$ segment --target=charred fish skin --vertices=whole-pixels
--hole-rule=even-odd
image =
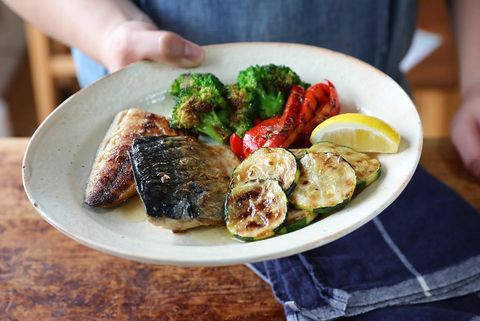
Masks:
[[[157,136],[136,138],[133,143],[129,154],[131,161],[138,192],[144,204],[148,215],[155,218],[168,218],[180,221],[194,221],[200,225],[216,225],[223,224],[222,214],[224,201],[230,180],[229,175],[219,164],[210,148],[193,137],[185,136]]]
[[[165,117],[148,112],[135,108],[131,108],[120,112],[116,115],[111,125],[98,149],[88,180],[85,193],[84,203],[90,206],[97,207],[111,207],[116,206],[122,203],[132,196],[136,194],[136,188],[128,152],[135,137],[162,135],[176,135],[180,133],[174,130],[169,127],[169,120]]]
[[[195,194],[201,195],[204,191],[193,182],[192,186],[188,186],[188,172],[182,171],[181,164],[177,167],[171,165],[180,160],[179,149],[181,146],[173,140],[140,138],[134,140],[130,154],[137,184],[137,189],[143,200],[148,214],[152,216],[159,217],[165,216],[174,219],[193,219],[200,215],[197,203],[190,193],[190,189]],[[180,185],[186,181],[185,188],[177,190],[175,187]],[[168,149],[169,153],[165,153]]]

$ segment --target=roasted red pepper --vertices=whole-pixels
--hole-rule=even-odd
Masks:
[[[328,80],[324,83],[318,83],[313,85],[306,90],[304,103],[299,117],[302,125],[298,127],[300,132],[296,137],[297,139],[294,143],[294,147],[306,147],[310,145],[309,140],[311,133],[315,127],[326,119],[339,113],[340,109],[337,92],[333,84]]]
[[[235,155],[241,159],[245,158],[244,157],[243,150],[243,141],[241,137],[235,133],[234,133],[230,135],[229,141],[230,147],[232,151]]]
[[[314,111],[315,116],[319,114],[324,115],[325,119],[339,113],[338,95],[334,86],[331,82],[327,80],[326,83],[318,83],[308,88],[305,94],[305,105],[309,105],[308,109]],[[310,120],[308,123],[311,124]]]
[[[246,157],[261,147],[287,147],[293,141],[291,135],[298,122],[298,115],[302,106],[304,98],[304,89],[300,86],[293,86],[282,115],[262,121],[246,132],[243,138],[243,154]]]
[[[309,145],[309,138],[313,130],[319,123],[332,116],[338,114],[340,109],[336,90],[333,84],[328,80],[324,83],[318,83],[310,87],[306,90],[299,86],[293,86],[282,115],[262,121],[246,132],[243,138],[243,156],[246,157],[261,147],[288,147],[292,145],[296,147],[305,147]]]

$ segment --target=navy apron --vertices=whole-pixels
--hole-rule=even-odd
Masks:
[[[354,56],[382,70],[404,86],[404,79],[399,70],[399,64],[409,47],[415,27],[417,4],[416,0],[197,0],[138,0],[134,3],[155,22],[160,29],[172,31],[200,45],[247,41],[265,41],[303,43],[327,48]],[[83,87],[107,74],[107,70],[74,48],[73,52],[80,84]]]

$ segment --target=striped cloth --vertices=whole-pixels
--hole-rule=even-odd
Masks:
[[[480,320],[480,214],[454,192],[419,167],[405,190],[397,200],[379,216],[361,228],[347,236],[325,246],[295,256],[248,265],[271,286],[277,299],[284,305],[287,319],[293,321],[345,319],[354,320]]]

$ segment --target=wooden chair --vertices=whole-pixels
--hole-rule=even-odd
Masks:
[[[26,34],[30,65],[33,87],[37,120],[39,124],[52,112],[59,102],[59,91],[66,86],[75,90],[79,87],[76,83],[75,71],[75,67],[71,56],[68,47],[65,46],[49,38],[36,28],[29,24],[26,24]]]

